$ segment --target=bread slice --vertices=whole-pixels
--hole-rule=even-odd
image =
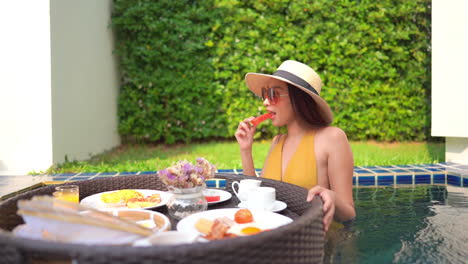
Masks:
[[[195,224],[195,227],[199,232],[204,234],[206,235],[210,233],[214,222],[211,220],[206,219],[204,218],[199,218]]]

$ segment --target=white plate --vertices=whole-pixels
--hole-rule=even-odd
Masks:
[[[233,220],[235,214],[240,208],[228,208],[226,209],[218,209],[210,210],[194,214],[184,218],[177,223],[177,230],[181,232],[190,232],[194,234],[200,235],[201,233],[195,228],[195,224],[200,218],[204,218],[209,220],[213,220],[220,217],[227,217]],[[260,210],[250,210],[252,213],[255,222],[260,224],[262,229],[273,229],[283,225],[289,224],[293,221],[292,219],[283,215],[272,212]]]
[[[176,231],[168,231],[164,232],[159,232],[155,234],[140,240],[134,242],[133,245],[136,246],[141,246],[162,245],[167,245],[186,244],[195,242],[198,236],[192,233],[187,233]]]
[[[223,190],[213,189],[205,189],[203,192],[203,193],[206,197],[207,195],[211,196],[215,196],[219,195],[220,196],[220,200],[218,201],[208,202],[209,206],[210,204],[214,204],[226,201],[232,198],[232,194],[228,192]]]
[[[110,211],[112,215],[135,222],[148,228],[153,229],[153,231],[159,232],[166,231],[171,229],[171,223],[169,218],[165,215],[161,213],[149,210],[141,209],[117,209]]]
[[[80,203],[81,205],[104,211],[120,209],[147,209],[160,207],[165,205],[168,201],[172,194],[162,191],[157,190],[139,189],[131,189],[142,193],[146,197],[158,193],[161,195],[161,202],[154,206],[142,208],[127,208],[126,206],[118,207],[114,207],[106,203],[101,200],[101,195],[105,193],[109,193],[119,191],[117,190],[99,193],[89,196],[81,200]]]
[[[275,212],[279,212],[287,208],[287,204],[284,202],[276,200],[274,203],[273,208],[269,211]],[[243,208],[248,208],[248,206],[243,202],[242,202],[238,204],[238,207]]]

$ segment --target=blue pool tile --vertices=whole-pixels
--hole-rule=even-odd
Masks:
[[[65,176],[74,176],[78,174],[76,173],[63,173],[59,174],[56,174],[52,175],[53,177],[58,176],[56,177]]]
[[[217,171],[220,173],[234,173],[234,170],[232,169],[218,169]]]
[[[398,165],[394,167],[405,168],[412,168],[412,166],[408,165]]]
[[[79,175],[81,176],[77,176],[69,179],[73,180],[71,181],[87,180],[92,178],[95,176],[83,176]]]
[[[353,179],[353,184],[352,182],[353,186],[356,186],[356,177],[351,178]]]
[[[378,176],[378,185],[380,186],[384,186],[393,185],[394,183],[394,177],[391,175],[381,175],[383,176]]]
[[[84,172],[82,173],[81,173],[77,176],[94,176],[98,174],[99,173],[89,172]]]
[[[431,182],[431,175],[429,174],[418,174],[420,175],[415,175],[415,184],[430,184]]]
[[[357,173],[360,174],[366,174],[371,173],[371,171],[363,169],[362,169],[353,170]]]
[[[445,174],[433,174],[433,183],[438,184],[445,184]]]
[[[120,172],[119,175],[119,176],[134,175],[135,175],[139,172]]]
[[[391,168],[393,169],[388,169],[391,171],[397,173],[408,173],[408,170],[399,168]]]
[[[139,175],[156,174],[157,174],[157,171],[143,171],[142,173],[141,171]]]
[[[468,178],[463,178],[463,187],[468,187]]]
[[[358,183],[361,187],[362,184],[364,186],[375,185],[375,177],[373,176],[361,176],[359,177],[358,178]]]
[[[396,180],[397,184],[413,184],[412,175],[396,175],[397,179]]]
[[[363,168],[370,169],[377,169],[381,167],[377,166],[366,166]]]
[[[449,174],[448,176],[447,174],[447,183],[451,185],[458,186],[460,186],[461,180],[460,176],[456,175]]]
[[[411,166],[416,167],[427,167],[430,165],[424,164],[414,164]]]
[[[437,172],[441,171],[445,171],[445,169],[441,167],[433,167],[429,168],[424,168],[427,170]]]
[[[414,172],[418,172],[427,173],[427,171],[422,169],[414,168],[408,168],[408,170]]]
[[[52,179],[50,180],[55,181],[64,181],[68,180],[72,178],[71,176],[52,176]]]
[[[210,188],[225,188],[226,186],[226,180],[224,179],[210,179],[206,180],[206,186]]]
[[[101,173],[97,176],[115,176],[119,173],[117,172],[104,172],[102,173]]]

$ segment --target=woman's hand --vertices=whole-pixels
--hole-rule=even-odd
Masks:
[[[334,217],[336,196],[335,192],[326,188],[317,185],[312,188],[308,191],[307,201],[309,202],[313,199],[315,195],[319,195],[321,198],[323,202],[323,214],[324,212],[323,221],[324,231],[327,232],[331,223],[332,223]]]
[[[253,142],[253,138],[256,128],[255,126],[251,126],[249,122],[250,121],[255,118],[254,117],[250,117],[246,119],[245,119],[239,123],[239,125],[237,131],[235,132],[235,136],[240,146],[241,151],[242,150],[251,150]]]

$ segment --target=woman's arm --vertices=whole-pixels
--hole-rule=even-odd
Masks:
[[[335,219],[342,221],[352,220],[355,216],[354,200],[353,202],[352,191],[353,187],[352,184],[354,164],[352,151],[346,135],[341,129],[335,128],[334,131],[330,134],[331,140],[330,138],[329,151],[330,149],[328,160],[328,174],[330,189],[335,192],[336,196],[335,205]]]
[[[235,136],[239,144],[240,150],[240,154],[242,162],[243,172],[244,175],[255,176],[255,169],[252,154],[253,137],[255,132],[256,128],[255,126],[250,126],[249,121],[255,118],[254,117],[250,117],[240,122],[237,131],[235,132]]]
[[[249,176],[256,176],[255,171],[255,169],[252,154],[252,150],[243,150],[241,149],[240,151],[242,163],[243,170],[243,174]]]
[[[334,218],[339,221],[345,221],[353,219],[355,215],[354,203],[352,195],[352,181],[354,165],[353,157],[351,149],[345,133],[341,129],[334,127],[328,127],[322,132],[326,143],[326,173],[328,186],[316,186],[310,189],[306,200],[311,201],[315,195],[320,195],[324,203],[323,207],[324,213],[324,227],[326,231]]]

